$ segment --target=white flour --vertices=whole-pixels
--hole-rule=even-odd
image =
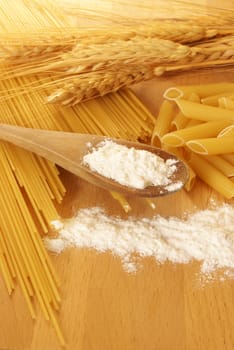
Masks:
[[[201,272],[205,274],[211,273],[218,269],[222,269],[234,272],[234,207],[226,204],[213,210],[206,210],[190,215],[184,220],[173,217],[167,218],[156,216],[150,219],[147,218],[139,219],[132,217],[126,220],[116,217],[106,215],[103,209],[97,207],[80,210],[74,218],[68,219],[61,222],[53,222],[53,226],[58,233],[58,237],[54,239],[46,239],[45,242],[47,248],[52,251],[59,253],[68,247],[92,248],[99,252],[104,252],[109,251],[116,256],[120,257],[124,268],[127,272],[132,272],[136,270],[140,260],[145,257],[153,257],[157,263],[163,263],[167,261],[174,263],[187,263],[193,260],[201,262]],[[138,256],[137,262],[136,255]]]
[[[176,165],[177,161],[174,159],[169,159],[165,161],[160,157],[148,151],[135,149],[134,147],[129,148],[123,145],[117,144],[110,140],[106,140],[97,148],[83,157],[83,162],[90,167],[90,169],[104,176],[112,179],[123,185],[136,188],[141,189],[151,185],[160,186],[167,186],[168,191],[172,191],[178,189],[183,186],[181,182],[174,184],[172,182],[171,177],[176,170]]]

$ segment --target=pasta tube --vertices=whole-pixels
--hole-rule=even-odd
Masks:
[[[229,199],[234,197],[234,182],[233,182],[224,175],[221,172],[208,162],[203,157],[193,153],[191,156],[189,163],[201,180],[202,180],[212,188],[214,189],[225,197]]]
[[[190,121],[191,120],[184,116],[184,115],[180,110],[179,112],[174,119],[173,121],[172,119],[172,129],[174,128],[176,130],[181,129],[185,127],[189,124]],[[200,99],[198,95],[194,93],[193,93],[189,96],[188,100],[191,101],[199,103],[200,101]]]
[[[213,155],[221,154],[230,153],[234,152],[234,141],[233,137],[224,137],[222,138],[211,138],[192,140],[186,142],[187,147],[194,152],[199,154],[208,155],[208,154]]]
[[[234,124],[231,125],[222,130],[218,135],[218,137],[233,137],[234,139]]]
[[[221,156],[223,157],[221,158],[223,158],[233,165],[234,165],[234,154],[225,154]]]
[[[207,105],[213,106],[217,106],[218,108],[219,104],[219,100],[222,98],[227,98],[225,97],[230,96],[232,95],[234,91],[230,91],[232,92],[228,92],[224,93],[224,92],[220,94],[209,96],[202,99],[201,98],[201,103]]]
[[[161,145],[161,137],[166,133],[170,131],[171,123],[175,115],[175,104],[169,101],[165,100],[164,100],[159,111],[159,112],[155,125],[152,135],[151,142],[151,144],[160,147]]]
[[[179,108],[184,115],[189,118],[204,121],[209,121],[222,120],[226,119],[227,120],[234,121],[234,111],[229,110],[216,107],[212,106],[204,105],[190,101],[181,99],[177,99],[176,102]]]
[[[229,162],[220,156],[213,155],[211,156],[207,156],[206,159],[207,161],[219,170],[225,175],[228,177],[230,177],[234,176],[234,165]]]
[[[209,96],[220,94],[222,94],[226,92],[233,92],[234,90],[234,83],[212,83],[210,84],[194,85],[182,86],[178,86],[167,89],[164,94],[164,98],[169,99],[175,99],[179,97],[184,97],[185,99],[186,95],[188,95],[192,93],[194,93],[198,94],[200,98],[205,98]]]
[[[183,129],[171,132],[166,134],[162,137],[161,141],[169,146],[177,147],[179,146],[183,146],[187,141],[196,139],[212,137],[216,137],[219,133],[222,130],[228,126],[230,126],[230,122],[225,120],[223,121],[217,121],[211,122],[201,123],[198,125],[193,126]]]

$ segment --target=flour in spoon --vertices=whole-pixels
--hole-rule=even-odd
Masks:
[[[89,166],[91,170],[96,172],[121,184],[127,186],[139,189],[143,189],[148,186],[168,186],[168,191],[173,191],[182,187],[184,185],[179,181],[174,184],[172,181],[172,176],[177,169],[177,160],[172,158],[166,160],[148,151],[136,149],[132,147],[130,148],[120,144],[118,144],[110,140],[103,141],[99,147],[92,149],[90,153],[86,154],[83,158],[84,164]]]

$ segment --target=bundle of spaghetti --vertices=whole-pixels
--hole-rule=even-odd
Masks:
[[[229,105],[222,102],[230,99],[233,95],[234,87],[234,83],[209,84],[173,87],[168,89],[164,94],[165,99],[162,104],[157,118],[151,140],[152,144],[167,150],[175,154],[186,162],[190,171],[190,177],[186,187],[188,190],[192,189],[197,176],[212,188],[228,199],[234,198],[234,185],[232,179],[234,175],[234,110]]]
[[[32,299],[37,299],[47,319],[51,319],[57,331],[61,343],[65,342],[55,318],[53,309],[58,310],[60,300],[56,275],[53,269],[44,247],[41,243],[41,233],[47,234],[49,223],[59,218],[54,201],[61,202],[65,190],[58,175],[58,169],[51,163],[33,154],[6,143],[2,142],[0,150],[1,169],[1,187],[0,192],[1,201],[0,205],[1,219],[0,266],[9,294],[14,288],[15,282],[18,281],[21,287],[32,316],[36,317]],[[76,109],[57,109],[53,106],[42,104],[43,96],[35,94],[30,98],[23,95],[4,103],[0,104],[1,116],[1,122],[39,128],[102,134],[134,140],[148,141],[152,132],[153,126],[155,121],[153,117],[137,99],[131,91],[121,91],[117,93],[78,105]],[[6,82],[2,82],[1,87],[7,89]],[[114,198],[121,201],[115,194]],[[10,80],[11,84],[9,86],[13,85],[13,80]],[[26,265],[29,260],[31,265]]]
[[[36,317],[33,300],[37,299],[46,318],[52,321],[57,332],[60,342],[64,344],[64,339],[54,314],[59,307],[60,299],[58,289],[58,280],[41,240],[41,234],[47,234],[50,223],[59,217],[54,201],[61,202],[65,193],[65,189],[59,177],[59,173],[55,165],[35,155],[9,144],[2,142],[0,150],[1,172],[0,206],[1,210],[0,268],[6,282],[7,290],[11,294],[17,281],[20,285],[32,317]],[[45,92],[41,91],[27,96],[23,95],[17,95],[12,99],[2,102],[0,106],[1,114],[1,122],[36,128],[108,135],[134,140],[149,140],[155,122],[154,118],[145,108],[131,91],[127,90],[78,105],[77,107],[64,109],[44,104]],[[0,90],[9,91],[22,84],[30,83],[33,78],[20,78],[0,81]],[[121,201],[117,194],[112,197]]]

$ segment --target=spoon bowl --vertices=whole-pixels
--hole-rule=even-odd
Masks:
[[[158,148],[145,144],[107,137],[99,135],[81,134],[69,132],[44,130],[28,128],[5,124],[0,124],[0,139],[9,142],[26,150],[30,151],[51,161],[72,173],[97,186],[110,191],[114,191],[122,193],[126,195],[131,195],[143,197],[156,197],[169,194],[182,188],[188,179],[188,173],[187,166],[173,155]],[[83,157],[90,152],[90,146],[95,148],[104,140],[111,140],[116,143],[130,148],[133,147],[136,149],[149,151],[165,160],[169,159],[173,159],[177,160],[176,169],[171,180],[172,183],[181,183],[181,186],[170,190],[165,186],[149,186],[142,189],[135,188],[123,185],[111,179],[93,171],[83,163]]]

